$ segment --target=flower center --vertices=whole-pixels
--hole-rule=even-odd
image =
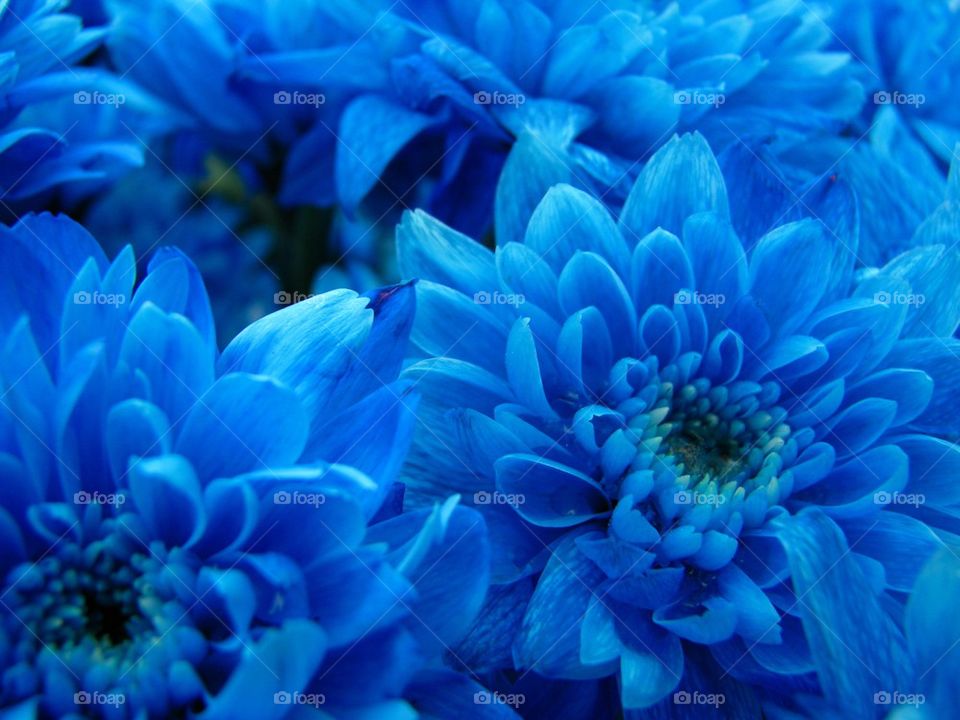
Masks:
[[[782,501],[791,491],[792,477],[784,469],[796,455],[797,444],[786,421],[787,413],[778,403],[782,391],[778,383],[741,380],[716,382],[676,363],[658,370],[655,360],[638,361],[624,377],[634,391],[622,394],[609,406],[625,419],[637,450],[634,459],[618,478],[604,477],[602,483],[615,498],[629,494],[647,510],[656,509],[657,526],[668,527],[677,523],[695,525],[698,530],[715,529],[738,534],[739,519],[729,526],[731,515],[738,513],[747,527],[760,523],[769,507]]]
[[[25,631],[47,646],[56,649],[67,649],[89,644],[97,646],[101,652],[115,654],[134,638],[149,630],[150,623],[140,610],[141,600],[149,597],[150,591],[137,568],[149,564],[149,560],[141,554],[126,555],[108,540],[97,540],[85,546],[67,542],[56,552],[27,567],[13,571],[7,605]]]
[[[0,606],[0,642],[10,649],[10,666],[0,671],[0,695],[10,702],[40,694],[42,717],[59,716],[76,702],[74,692],[122,694],[132,708],[153,702],[158,716],[170,717],[202,699],[202,688],[195,682],[168,694],[158,693],[176,664],[198,665],[208,654],[207,638],[190,611],[198,602],[192,586],[198,570],[195,556],[179,548],[168,550],[157,542],[146,548],[128,530],[109,519],[103,522],[97,537],[83,541],[63,539],[35,562],[22,564],[8,572]],[[56,670],[51,676],[43,668]]]
[[[730,387],[723,386],[711,388],[708,381],[700,379],[683,387],[666,399],[671,410],[666,419],[670,428],[664,440],[661,452],[672,456],[677,465],[682,467],[693,485],[711,482],[724,486],[734,482],[733,490],[759,479],[765,468],[780,470],[779,453],[790,434],[790,427],[781,421],[786,413],[773,405],[779,394],[779,388],[773,383],[763,386],[753,383],[737,383]]]

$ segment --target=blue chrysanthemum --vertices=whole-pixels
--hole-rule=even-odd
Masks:
[[[479,238],[490,229],[491,208],[524,201],[516,195],[532,162],[543,172],[542,186],[561,181],[602,190],[611,205],[621,204],[640,164],[677,129],[698,128],[720,146],[741,137],[777,135],[801,139],[813,130],[835,132],[859,111],[864,95],[845,54],[825,51],[830,36],[825,23],[800,0],[747,0],[725,3],[644,3],[628,0],[585,7],[565,2],[477,3],[295,2],[259,5],[219,1],[205,3],[165,0],[142,7],[121,1],[105,3],[111,19],[110,58],[117,68],[195,120],[187,133],[199,139],[198,155],[214,153],[251,164],[280,207],[320,206],[342,210],[327,243],[337,250],[331,260],[358,258],[385,272],[379,249],[391,242],[384,232],[404,208],[424,208],[453,227]],[[170,164],[189,178],[189,165]]]
[[[139,87],[102,69],[80,66],[102,44],[105,29],[84,29],[81,18],[63,11],[68,2],[43,2],[39,0],[13,0],[0,6],[0,97],[2,104],[0,111],[0,199],[5,216],[20,208],[19,202],[68,183],[76,187],[71,192],[87,192],[141,163],[145,152],[134,135],[144,138],[168,131],[181,120]]]
[[[836,34],[833,45],[852,54],[862,66],[860,77],[871,96],[863,108],[866,121],[885,108],[896,111],[933,156],[948,165],[952,160],[955,145],[960,141],[960,111],[957,107],[955,79],[960,71],[960,6],[953,2],[929,3],[913,3],[900,0],[831,0],[830,26]]]
[[[328,16],[327,27],[341,28],[339,36],[329,30],[312,41],[302,32],[295,47],[255,47],[243,64],[243,74],[260,82],[349,92],[337,127],[318,126],[297,146],[300,154],[326,147],[335,154],[336,201],[352,213],[365,201],[375,205],[371,219],[379,218],[383,206],[424,207],[455,228],[477,235],[487,230],[496,189],[498,204],[511,202],[535,156],[540,173],[569,175],[571,182],[604,189],[612,203],[622,199],[635,166],[666,141],[676,128],[699,128],[720,145],[742,136],[809,133],[812,129],[836,131],[859,110],[863,94],[845,54],[824,52],[830,36],[827,26],[803,2],[647,3],[624,1],[588,6],[571,2],[391,3],[374,0],[345,8],[333,3],[314,10]],[[303,187],[329,188],[326,167],[319,166],[298,175]]]
[[[939,244],[911,251],[854,281],[858,215],[841,183],[821,188],[809,206],[819,215],[775,227],[752,242],[741,242],[729,219],[746,189],[727,185],[704,138],[689,134],[672,140],[644,167],[617,223],[596,199],[567,185],[555,186],[539,201],[528,225],[511,228],[494,253],[419,211],[408,215],[397,233],[402,273],[421,278],[413,340],[423,355],[404,374],[418,382],[423,420],[405,473],[415,500],[455,491],[471,495],[490,526],[495,588],[461,655],[487,670],[507,666],[553,678],[579,680],[617,675],[623,707],[634,717],[661,717],[683,710],[707,713],[716,706],[676,707],[692,697],[724,697],[744,717],[794,712],[874,717],[874,692],[905,685],[910,671],[901,626],[903,601],[924,561],[956,529],[957,401],[959,299],[955,282],[960,263],[956,250]]]
[[[0,713],[3,717],[262,718],[291,716],[312,705],[335,717],[414,717],[413,703],[424,717],[443,716],[444,708],[471,707],[479,685],[442,667],[438,652],[460,638],[483,600],[488,556],[483,520],[452,500],[411,514],[398,514],[400,496],[393,481],[405,453],[412,422],[410,384],[396,379],[410,322],[413,288],[396,286],[362,298],[349,291],[333,292],[271,315],[248,328],[219,356],[206,294],[195,267],[178,250],[160,250],[136,289],[133,251],[128,247],[111,263],[80,225],[44,214],[0,231],[0,476]]]
[[[848,182],[860,199],[862,224],[859,260],[866,266],[881,265],[906,249],[923,243],[917,230],[943,199],[947,169],[957,157],[955,146],[960,139],[960,119],[954,103],[957,65],[960,60],[960,12],[948,3],[906,3],[899,0],[833,0],[824,16],[832,34],[832,49],[852,55],[853,69],[865,89],[863,109],[844,133],[817,134],[773,147],[773,153],[794,172],[802,168],[821,178],[838,175]],[[804,196],[801,186],[792,186],[793,202],[801,203]],[[775,168],[779,162],[764,156],[764,162]]]

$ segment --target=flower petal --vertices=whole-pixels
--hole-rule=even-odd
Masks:
[[[280,467],[295,462],[300,456],[307,441],[308,419],[296,395],[289,389],[272,378],[241,373],[230,373],[220,378],[189,413],[174,447],[176,452],[189,458],[201,479],[208,480],[218,477],[228,477],[263,468]]]
[[[129,478],[130,491],[141,516],[153,537],[165,543],[167,547],[190,546],[202,536],[207,522],[200,484],[188,460],[180,455],[166,455],[161,457],[144,458],[134,462],[130,467]]]
[[[568,527],[581,524],[609,512],[610,507],[604,491],[588,477],[564,465],[532,455],[507,455],[496,462],[497,487],[501,492],[519,499],[514,508],[519,515],[534,524],[545,527]]]
[[[867,583],[837,525],[819,510],[807,510],[792,518],[778,521],[782,543],[789,559],[793,590],[800,602],[800,613],[816,666],[818,679],[827,698],[848,711],[867,717],[875,712],[873,697],[878,688],[898,688],[907,662],[903,637]]]
[[[625,236],[630,240],[637,241],[658,227],[679,236],[687,217],[700,212],[714,212],[726,220],[730,214],[726,188],[721,171],[706,140],[698,133],[672,137],[650,160],[638,178],[625,204],[620,220]]]

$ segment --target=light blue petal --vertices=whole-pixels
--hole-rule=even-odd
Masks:
[[[184,457],[176,455],[166,455],[160,457],[139,459],[132,462],[129,472],[129,484],[132,497],[153,537],[165,543],[167,547],[188,546],[195,542],[202,536],[207,523],[201,488],[193,469]]]
[[[700,212],[714,212],[725,220],[730,215],[726,189],[721,171],[705,139],[697,133],[672,137],[647,163],[629,195],[620,218],[621,227],[628,241],[636,242],[659,226],[679,237],[687,217]]]
[[[909,457],[910,476],[906,487],[910,493],[922,495],[924,500],[940,506],[952,506],[960,501],[960,483],[956,482],[960,468],[960,446],[951,441],[925,435],[911,434],[896,438],[894,442]]]
[[[399,271],[403,279],[421,279],[445,285],[471,297],[480,292],[493,293],[499,286],[493,253],[481,244],[452,229],[420,210],[405,213],[397,231],[397,244]]]
[[[880,271],[883,278],[902,279],[909,283],[911,292],[917,301],[908,310],[903,333],[903,337],[951,337],[960,325],[960,293],[956,280],[960,272],[960,253],[951,245],[956,240],[950,239],[951,246],[933,245],[909,250],[891,261]],[[955,238],[955,231],[949,237]]]
[[[293,464],[300,456],[307,442],[308,419],[297,397],[291,390],[272,378],[242,373],[230,373],[220,378],[203,396],[188,414],[174,446],[175,452],[189,458],[199,477],[204,481],[220,477],[228,477],[255,470]]]
[[[578,311],[593,306],[599,310],[609,331],[613,345],[620,356],[629,356],[634,349],[636,340],[637,313],[624,283],[611,267],[601,256],[591,252],[577,252],[567,263],[559,277],[559,293],[561,306],[568,315],[572,315]]]
[[[506,374],[515,395],[521,403],[542,418],[554,419],[558,416],[548,401],[544,380],[543,363],[538,352],[536,338],[530,326],[530,319],[523,318],[516,321],[509,335],[506,351]]]
[[[165,415],[157,406],[143,400],[131,399],[115,405],[110,409],[106,419],[106,438],[107,451],[114,480],[120,486],[120,479],[126,476],[130,458],[134,456],[146,457],[165,454],[169,452],[172,440],[168,421]]]
[[[889,399],[896,403],[898,409],[891,425],[896,426],[912,421],[923,412],[928,405],[934,393],[934,383],[931,377],[921,370],[911,369],[892,368],[871,374],[858,382],[850,386],[846,394],[846,402],[851,403],[870,397]]]
[[[511,149],[497,184],[495,203],[495,232],[498,246],[522,241],[534,211],[551,186],[561,183],[571,183],[574,176],[563,151],[548,145],[538,136],[527,134],[520,137]]]
[[[817,306],[824,294],[828,279],[822,270],[834,251],[832,245],[825,236],[823,226],[815,220],[807,220],[779,227],[764,236],[756,245],[750,261],[750,291],[764,315],[780,335],[786,335],[798,328]]]
[[[906,632],[916,664],[915,680],[920,686],[914,692],[925,692],[928,706],[935,713],[950,713],[960,700],[956,679],[960,666],[960,628],[956,621],[957,604],[960,599],[960,567],[955,553],[950,550],[943,550],[923,568],[906,608]]]
[[[217,695],[208,699],[206,709],[198,716],[206,720],[260,720],[274,716],[277,708],[274,697],[275,693],[303,692],[308,681],[319,667],[326,651],[326,638],[321,628],[314,623],[304,620],[292,620],[275,629],[267,629],[260,640],[242,652],[239,664]]]
[[[652,305],[662,305],[671,307],[678,301],[677,294],[683,290],[697,289],[697,283],[688,255],[676,236],[661,229],[657,229],[643,238],[635,248],[631,262],[630,283],[631,291],[636,307],[641,313]]]
[[[626,279],[629,260],[629,252],[612,217],[600,202],[586,193],[567,185],[562,184],[550,188],[534,212],[524,238],[524,244],[535,252],[552,267],[555,273],[560,273],[579,250],[600,255],[617,273],[622,279]]]
[[[167,314],[151,303],[146,303],[136,314],[127,329],[121,346],[120,359],[126,366],[143,374],[149,384],[151,401],[161,409],[174,423],[181,418],[197,403],[213,382],[213,367],[208,349],[194,325],[182,316]]]
[[[356,402],[365,395],[396,379],[403,358],[414,306],[414,289],[410,285],[379,290],[373,299],[358,297],[353,291],[343,290],[329,292],[285,308],[250,325],[233,340],[223,353],[218,366],[221,374],[231,371],[242,371],[274,377],[295,391],[303,404],[312,426],[316,427],[331,415]]]

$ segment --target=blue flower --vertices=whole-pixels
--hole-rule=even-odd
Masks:
[[[389,206],[423,207],[454,228],[479,236],[488,229],[492,206],[525,201],[516,197],[531,166],[543,175],[541,185],[564,181],[599,189],[611,204],[622,202],[637,164],[664,143],[676,128],[700,128],[720,145],[741,136],[804,135],[813,130],[838,129],[861,108],[862,90],[845,55],[823,52],[829,38],[825,25],[801,2],[643,3],[626,1],[583,7],[575,3],[528,2],[440,3],[411,6],[373,0],[344,10],[338,3],[318,9],[340,33],[318,33],[311,47],[301,32],[293,48],[266,44],[248,50],[241,73],[260,82],[332,91],[345,101],[337,128],[321,123],[297,145],[298,155],[325,149],[335,151],[336,200],[350,213],[366,210],[374,221]],[[330,191],[327,168],[323,164],[298,175],[301,185]]]
[[[565,182],[597,190],[613,206],[621,205],[641,163],[677,129],[699,128],[719,146],[739,138],[771,135],[803,138],[812,131],[837,132],[859,111],[864,95],[846,55],[824,52],[829,36],[822,21],[801,3],[747,1],[723,4],[642,3],[626,0],[584,8],[565,2],[395,4],[373,0],[358,3],[294,2],[260,5],[226,2],[192,4],[179,0],[165,0],[145,6],[108,1],[112,29],[108,43],[113,65],[195,120],[188,133],[200,139],[197,152],[249,160],[282,207],[332,207],[341,213],[328,242],[343,255],[370,263],[383,274],[378,250],[391,242],[384,232],[405,208],[424,208],[453,227],[479,238],[489,231],[493,206],[504,217],[512,207],[521,226],[529,220],[530,199],[519,195],[529,166],[541,167],[540,193],[553,183]]]
[[[957,43],[960,38],[960,12],[947,4],[909,3],[898,0],[832,0],[825,18],[832,34],[832,50],[852,55],[853,69],[865,89],[863,109],[844,133],[816,134],[774,149],[780,161],[792,167],[792,173],[802,168],[818,178],[841,176],[860,198],[862,226],[858,260],[867,267],[883,264],[904,250],[923,242],[923,237],[915,237],[921,224],[943,200],[947,169],[956,159],[955,145],[960,141],[960,116],[956,111],[954,82],[960,61]],[[792,187],[792,203],[800,204],[805,196],[801,188]]]
[[[241,209],[219,196],[205,192],[195,194],[188,185],[154,161],[143,168],[129,174],[98,195],[83,213],[84,224],[108,252],[118,252],[127,244],[132,245],[142,266],[160,245],[172,245],[184,252],[195,262],[203,277],[213,310],[219,343],[222,347],[247,325],[271,311],[278,309],[277,296],[281,286],[280,278],[267,262],[274,243],[272,233],[264,226],[246,227]]]
[[[895,110],[933,156],[947,165],[953,160],[955,146],[960,140],[960,112],[956,104],[955,78],[960,71],[960,10],[955,3],[912,3],[901,0],[833,0],[829,24],[835,35],[833,43],[836,49],[851,53],[862,67],[859,74],[870,96],[863,113],[866,122],[885,109]]]
[[[307,703],[336,716],[411,716],[413,703],[435,717],[441,707],[472,706],[479,684],[442,666],[439,653],[462,637],[483,600],[488,552],[482,518],[452,498],[434,507],[400,515],[401,493],[394,481],[409,442],[415,401],[408,381],[396,380],[411,319],[413,288],[393,287],[362,297],[348,291],[332,292],[275,313],[250,326],[219,355],[207,296],[194,266],[178,250],[160,249],[137,287],[134,254],[128,246],[110,263],[87,231],[64,217],[31,216],[0,232],[0,288],[0,461],[4,491],[0,499],[0,713],[5,717],[134,717],[279,718]]]
[[[404,373],[423,395],[418,429],[405,472],[411,504],[457,491],[471,497],[491,528],[493,587],[484,612],[459,654],[486,671],[512,665],[522,673],[569,680],[618,677],[623,708],[665,717],[690,698],[724,698],[745,714],[843,711],[858,718],[874,716],[873,693],[897,684],[911,672],[896,599],[912,588],[922,562],[943,544],[936,532],[952,529],[958,426],[955,411],[960,346],[951,337],[960,322],[960,254],[942,243],[908,251],[879,270],[854,277],[858,224],[851,194],[841,182],[829,183],[808,199],[809,216],[768,230],[755,240],[742,242],[730,221],[735,209],[752,201],[762,218],[770,211],[752,186],[727,186],[706,140],[696,134],[673,138],[642,170],[617,222],[596,198],[567,185],[553,186],[539,202],[528,224],[499,236],[495,253],[420,212],[408,214],[397,232],[401,273],[418,278],[413,363]],[[958,227],[945,217],[942,232]]]
[[[0,7],[0,66],[0,108],[0,194],[5,216],[14,212],[22,201],[70,183],[72,193],[89,192],[143,162],[143,149],[130,131],[146,139],[167,131],[182,120],[140,88],[102,69],[79,66],[101,45],[105,29],[84,29],[80,18],[62,11],[66,3],[31,0],[12,0]]]

